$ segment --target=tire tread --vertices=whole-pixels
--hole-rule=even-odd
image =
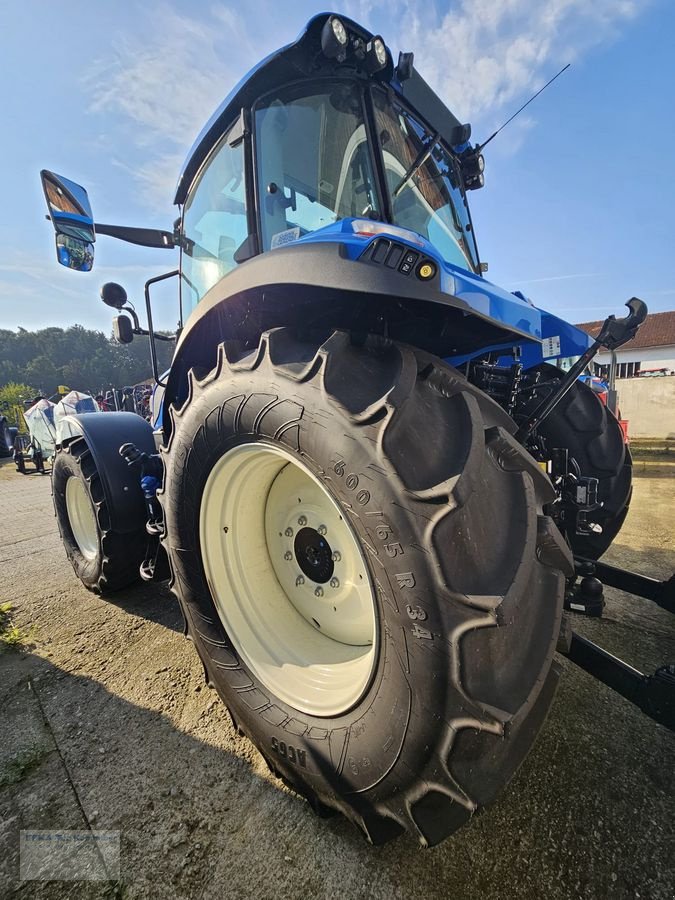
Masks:
[[[402,495],[428,516],[426,535],[431,549],[447,518],[468,517],[467,522],[490,522],[496,517],[508,527],[501,544],[504,557],[512,560],[513,572],[508,584],[498,579],[499,561],[486,566],[491,578],[475,578],[475,591],[467,583],[455,588],[442,573],[441,557],[437,555],[438,593],[444,597],[456,623],[450,638],[457,662],[452,675],[463,713],[443,719],[443,710],[424,709],[441,719],[440,751],[430,754],[406,790],[371,805],[352,794],[349,799],[310,789],[306,783],[285,770],[284,777],[313,803],[339,810],[354,822],[372,843],[381,843],[406,828],[425,846],[433,846],[470,818],[484,801],[480,766],[464,768],[458,778],[453,766],[460,736],[470,734],[501,748],[500,787],[511,776],[524,757],[552,699],[549,676],[562,612],[564,575],[573,571],[569,550],[542,508],[555,496],[549,478],[512,436],[517,426],[503,410],[455,370],[427,353],[380,339],[355,347],[349,334],[338,331],[313,346],[299,340],[285,328],[264,332],[256,349],[251,351],[231,342],[221,344],[215,369],[200,380],[191,376],[188,401],[170,411],[173,426],[171,439],[163,454],[168,484],[174,467],[185,462],[175,455],[174,442],[181,420],[213,382],[229,373],[257,372],[261,381],[281,377],[297,383],[308,383],[334,404],[338,404],[357,428],[379,423],[378,455],[383,473],[399,479]],[[518,702],[510,709],[493,683],[482,696],[465,672],[471,664],[461,647],[476,639],[492,653],[490,634],[503,655],[512,654],[520,669],[514,677]],[[428,434],[452,434],[460,449],[448,455],[417,453],[414,468],[404,451],[397,457],[388,445],[413,441],[422,410]],[[543,610],[530,636],[540,638],[538,652],[533,654],[508,624],[525,619],[524,607]],[[174,574],[171,587],[184,609],[186,621],[197,616],[181,578]],[[248,424],[253,434],[277,407],[269,401]],[[159,493],[168,524],[176,515],[178,498]],[[182,554],[172,547],[170,527],[163,540],[175,574]],[[200,628],[199,638],[212,648],[214,640]],[[498,485],[499,497],[491,495],[488,484]],[[294,424],[291,420],[275,433],[282,434]],[[224,643],[220,650],[231,656],[233,649]],[[199,652],[207,674],[210,665]],[[407,437],[392,438],[396,430]]]

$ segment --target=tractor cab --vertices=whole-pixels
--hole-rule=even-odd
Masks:
[[[482,158],[470,160],[469,126],[461,125],[442,105],[413,68],[411,54],[403,54],[396,69],[384,41],[347,19],[323,15],[312,20],[298,42],[265,60],[225,102],[196,142],[179,180],[175,202],[182,205],[182,282],[184,311],[192,309],[205,293],[237,264],[254,255],[303,240],[335,240],[335,232],[376,233],[376,222],[403,228],[430,242],[444,261],[472,273],[480,270],[465,188],[482,186]],[[394,269],[402,263],[402,257],[390,261]],[[418,109],[405,95],[416,95]]]
[[[335,230],[376,233],[372,223],[391,223],[431,242],[444,261],[475,273],[479,263],[458,155],[390,90],[378,83],[337,73],[275,88],[255,101],[250,110],[250,134],[244,134],[237,120],[211,151],[186,195],[182,225],[183,243],[182,264],[184,308],[191,309],[207,291],[254,249],[264,253],[303,239],[335,239]],[[392,260],[396,268],[403,260]]]

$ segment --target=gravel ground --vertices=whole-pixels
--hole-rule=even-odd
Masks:
[[[675,896],[673,819],[675,741],[672,734],[566,661],[558,696],[537,744],[500,801],[435,850],[422,850],[409,838],[374,849],[341,817],[322,820],[271,776],[250,742],[236,735],[214,693],[204,686],[201,667],[190,643],[183,638],[181,612],[164,586],[138,586],[106,602],[87,592],[75,578],[61,546],[51,508],[49,478],[15,474],[11,463],[0,466],[0,602],[13,601],[15,624],[32,634],[29,648],[0,653],[0,897],[71,898],[87,897],[170,898],[456,898],[664,898]],[[121,872],[117,883],[19,881],[20,829],[118,830],[121,835]],[[675,567],[675,478],[639,477],[627,523],[606,559],[658,577],[668,577]],[[580,631],[647,672],[675,658],[675,635],[669,615],[645,601],[610,590],[604,620],[574,619]]]

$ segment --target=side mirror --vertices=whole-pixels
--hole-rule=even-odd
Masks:
[[[50,217],[57,236],[57,258],[60,264],[81,271],[91,271],[93,262],[95,234],[93,216],[86,190],[78,184],[47,170],[42,170],[41,179]],[[79,264],[86,254],[87,265]],[[70,241],[59,241],[59,238],[66,238]],[[70,256],[71,250],[75,256]],[[63,252],[59,248],[66,248]]]
[[[113,334],[118,343],[125,344],[132,343],[134,335],[131,321],[127,315],[118,315],[113,318]]]
[[[72,269],[79,271],[91,271],[93,266],[94,254],[94,248],[93,244],[84,240],[68,236],[64,234],[56,234],[56,241],[57,259],[60,264]]]
[[[113,308],[120,310],[124,307],[127,301],[127,294],[124,288],[118,283],[109,282],[102,285],[100,292],[100,296],[105,304]]]

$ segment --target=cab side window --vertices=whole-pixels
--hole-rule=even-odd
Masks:
[[[248,235],[244,166],[244,145],[242,140],[234,147],[228,145],[227,135],[214,150],[186,201],[183,213],[183,245],[181,259],[181,282],[183,313],[187,315],[211,287],[236,266],[234,254]]]

